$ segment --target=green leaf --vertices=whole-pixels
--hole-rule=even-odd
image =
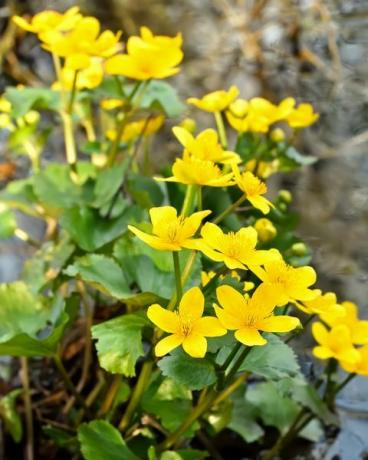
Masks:
[[[131,223],[137,211],[137,207],[131,206],[125,210],[120,216],[112,219],[108,219],[101,217],[97,210],[85,207],[76,207],[65,211],[61,217],[60,222],[61,226],[68,232],[80,248],[90,252],[95,250],[114,240],[126,231],[128,223]]]
[[[156,373],[145,391],[140,403],[140,405],[144,413],[151,414],[159,419],[164,428],[171,432],[175,431],[187,417],[192,410],[191,393],[186,387],[170,379],[163,379],[162,375]],[[193,432],[197,427],[196,423],[188,432],[189,437]]]
[[[25,261],[21,276],[22,280],[26,283],[33,292],[39,292],[45,286],[48,281],[56,278],[75,250],[75,246],[71,243],[66,235],[63,235],[59,242],[56,243],[51,241],[44,243],[42,247],[30,258]]]
[[[137,314],[123,315],[97,325],[92,328],[92,337],[97,340],[96,347],[101,367],[109,372],[121,374],[128,376],[135,376],[135,366],[138,358],[144,355],[142,340],[142,329],[149,324],[148,320],[144,316]]]
[[[83,280],[91,284],[97,289],[118,299],[124,299],[132,296],[130,289],[123,271],[117,263],[113,259],[103,255],[97,254],[91,254],[75,259],[73,264],[68,266],[64,272],[68,276],[74,277],[78,276]]]
[[[208,386],[216,382],[216,375],[214,365],[205,359],[192,358],[181,350],[175,350],[171,355],[165,357],[158,362],[158,365],[164,375],[186,386],[191,390],[199,390]]]
[[[288,396],[310,410],[327,425],[338,425],[336,415],[331,412],[319,394],[317,390],[306,381],[300,381],[300,379],[288,378],[278,382],[278,388],[282,387],[281,391]]]
[[[170,298],[173,293],[175,284],[175,276],[173,272],[173,268],[172,253],[165,251],[158,251],[151,248],[137,238],[133,238],[129,235],[126,235],[117,241],[114,247],[114,255],[124,270],[130,282],[136,282],[142,291],[148,293],[152,293],[158,296],[166,299]],[[185,290],[197,284],[200,276],[201,266],[200,258],[198,256],[192,268],[190,276],[185,286]],[[183,269],[191,253],[189,250],[183,250],[179,252],[180,265]]]
[[[139,460],[127,446],[120,433],[116,428],[106,421],[100,420],[96,420],[86,424],[82,424],[78,430],[78,439],[81,445],[81,450],[85,460]]]
[[[185,107],[178,97],[176,90],[172,87],[169,83],[161,81],[151,81],[146,90],[142,99],[141,106],[143,108],[151,108],[158,107],[164,110],[168,117],[177,117],[184,111]]]
[[[290,426],[299,412],[299,407],[295,402],[288,398],[282,396],[273,382],[265,382],[249,387],[246,393],[246,400],[254,406],[258,411],[258,415],[266,426],[272,426],[278,429],[283,434],[287,431]]]
[[[5,96],[12,106],[12,116],[15,118],[21,117],[27,113],[30,109],[41,109],[58,110],[60,103],[60,92],[45,88],[19,88],[11,87],[6,89]]]
[[[22,389],[15,389],[7,394],[7,395],[0,399],[0,416],[4,422],[6,430],[9,432],[13,439],[16,443],[20,442],[23,433],[22,424],[21,418],[16,409],[16,400],[21,393],[22,393]]]
[[[242,371],[246,370],[262,376],[269,379],[280,379],[289,376],[301,376],[300,369],[296,356],[293,350],[278,337],[272,334],[264,334],[268,341],[268,343],[264,346],[253,347],[252,349],[238,370]]]
[[[243,388],[232,394],[231,400],[233,405],[230,424],[229,422],[228,428],[229,428],[237,433],[248,443],[255,442],[263,436],[264,432],[262,428],[257,422],[257,417],[258,413],[255,407],[245,400],[244,395],[244,390]]]
[[[13,283],[0,285],[0,343],[7,341],[19,333],[25,333],[33,337],[39,330],[45,327],[50,313],[50,308],[45,298],[33,294],[23,282],[18,281]]]
[[[0,205],[0,239],[6,239],[12,237],[17,226],[16,219],[14,212],[12,210],[5,207],[3,210],[2,206],[4,205]]]
[[[136,203],[137,203],[144,208],[149,209],[154,206],[161,206],[163,203],[164,195],[158,183],[154,179],[136,174],[131,172],[128,176],[127,185],[129,193],[134,199]]]
[[[54,304],[54,311],[47,309],[47,320],[52,323],[52,328],[44,338],[36,338],[34,334],[45,327],[45,320],[35,323],[38,317],[43,318],[44,313],[33,309],[33,316],[30,310],[30,315],[23,316],[24,312],[18,309],[18,326],[19,332],[14,330],[16,321],[13,317],[11,321],[13,329],[10,335],[0,338],[0,355],[33,357],[34,356],[51,356],[55,354],[59,342],[66,328],[70,321],[72,313],[74,312],[79,304],[79,299],[73,296],[66,300],[65,309],[63,300],[57,298]],[[27,332],[21,332],[20,325],[25,329],[24,324],[31,315],[28,326],[32,326],[32,332],[27,327]],[[27,293],[33,297],[35,304],[39,301],[37,297],[29,292]],[[23,310],[28,309],[28,304],[23,304]],[[19,320],[23,317],[22,323],[21,325]],[[16,306],[19,304],[15,303],[12,305]],[[17,285],[22,283],[13,283]],[[1,303],[1,294],[0,296],[0,305]]]
[[[109,203],[116,193],[122,184],[124,180],[124,175],[129,163],[126,161],[118,165],[115,165],[111,168],[103,170],[98,174],[94,191],[95,198],[93,203],[93,207],[100,208]]]
[[[83,204],[89,197],[88,190],[84,187],[73,182],[70,176],[70,169],[68,165],[64,164],[58,164],[54,163],[49,165],[34,177],[34,189],[35,193],[41,202],[53,209],[58,210],[70,208],[79,204]]]
[[[0,191],[0,202],[6,203],[9,206],[13,208],[18,209],[26,213],[26,214],[37,215],[37,213],[31,207],[38,201],[36,196],[33,190],[33,178],[29,178],[27,179],[16,180],[9,182],[4,191]]]

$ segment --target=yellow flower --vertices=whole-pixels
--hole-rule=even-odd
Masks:
[[[51,30],[52,31],[60,31],[64,32],[72,29],[79,22],[82,17],[79,13],[79,7],[75,6],[67,10],[64,14],[51,10],[46,10],[33,16],[30,22],[28,22],[19,16],[13,16],[12,19],[19,27],[27,31],[37,34]]]
[[[95,17],[83,17],[67,35],[57,30],[47,31],[40,34],[40,38],[44,43],[44,48],[60,57],[66,58],[65,66],[75,71],[85,69],[91,65],[91,59],[94,57],[106,58],[111,56],[118,52],[121,48],[119,41],[121,34],[120,32],[115,34],[109,30],[104,31],[100,34],[100,23]]]
[[[92,89],[100,85],[102,81],[103,77],[103,70],[101,62],[97,58],[90,61],[89,66],[79,71],[76,77],[76,89],[80,90],[83,89]],[[52,89],[58,90],[62,88],[66,90],[71,90],[73,87],[75,76],[75,71],[67,67],[63,67],[61,71],[61,81],[57,81],[52,85]]]
[[[280,160],[276,159],[270,162],[262,161],[258,161],[255,159],[250,159],[245,165],[245,170],[248,171],[255,173],[256,172],[258,177],[265,179],[267,178],[274,173],[278,171],[279,167],[279,161]]]
[[[218,166],[213,162],[200,160],[192,156],[190,157],[186,156],[184,159],[177,158],[172,168],[173,176],[168,178],[157,178],[155,179],[161,181],[176,182],[189,185],[196,185],[218,187],[225,187],[233,185],[233,173],[224,174]]]
[[[284,119],[290,114],[295,103],[294,99],[290,98],[285,98],[278,106],[263,98],[256,97],[248,101],[240,100],[231,105],[226,115],[230,125],[239,132],[245,132],[249,131],[254,132],[266,133],[271,125],[277,121]]]
[[[315,299],[303,302],[303,304],[297,303],[295,304],[303,311],[308,314],[316,314],[320,315],[327,314],[333,317],[342,317],[344,314],[344,308],[337,304],[336,294],[329,292],[325,294],[318,290],[319,295]]]
[[[253,270],[259,279],[271,289],[277,301],[277,306],[282,306],[289,302],[312,300],[318,296],[319,290],[311,290],[310,286],[316,282],[316,274],[313,268],[308,266],[296,268],[288,265],[280,258],[277,260],[267,261],[264,265],[264,269],[257,267],[253,267]]]
[[[218,301],[222,308],[217,305],[213,305],[220,322],[226,329],[235,330],[235,338],[246,346],[264,345],[268,342],[259,332],[277,332],[281,333],[290,331],[301,325],[299,319],[284,315],[274,316],[273,312],[275,305],[273,298],[264,286],[259,286],[250,299],[244,296],[230,286],[224,285],[217,288],[216,292]]]
[[[235,180],[238,186],[245,194],[248,201],[256,208],[260,210],[263,214],[267,214],[274,205],[268,200],[261,195],[265,194],[267,192],[267,188],[266,184],[256,177],[255,175],[248,171],[240,173],[239,169],[237,165],[233,164],[232,166],[234,174]]]
[[[128,142],[133,139],[137,138],[143,133],[144,136],[148,136],[152,135],[158,131],[162,126],[164,122],[164,117],[161,115],[147,119],[144,119],[132,122],[127,124],[124,129],[122,137],[122,141]]]
[[[257,233],[253,227],[242,228],[237,233],[231,232],[225,235],[220,227],[212,223],[206,223],[201,230],[202,239],[196,241],[195,247],[211,259],[218,262],[222,262],[230,269],[248,269],[253,270],[255,266],[259,266],[270,260],[280,257],[278,251],[274,250],[256,250],[257,238]]]
[[[201,160],[222,163],[224,164],[234,162],[239,163],[241,160],[238,154],[234,152],[224,150],[218,140],[218,135],[216,131],[212,129],[207,129],[202,132],[195,138],[185,129],[177,126],[173,128],[173,133],[185,149],[184,154],[185,159],[187,155],[191,155],[196,158]]]
[[[195,358],[203,358],[207,350],[207,342],[206,337],[218,337],[226,334],[226,329],[222,327],[218,319],[210,316],[202,316],[204,311],[204,297],[201,291],[197,286],[187,291],[182,298],[177,312],[168,311],[157,304],[152,305],[148,308],[147,313],[148,318],[157,326],[164,331],[170,333],[170,335],[159,341],[155,348],[155,355],[161,357],[181,345],[186,353]]]
[[[113,110],[117,108],[122,107],[124,104],[124,100],[113,98],[108,98],[110,99],[105,99],[100,102],[100,106],[105,110],[110,111],[108,110]]]
[[[290,127],[295,128],[304,128],[309,126],[313,124],[319,117],[319,113],[314,113],[312,104],[306,103],[302,103],[296,108],[291,112],[287,118],[288,124],[289,122]]]
[[[319,345],[313,348],[313,354],[320,359],[327,359],[334,358],[340,361],[353,364],[357,363],[360,358],[358,351],[353,347],[350,332],[347,326],[343,325],[334,326],[329,332],[322,323],[317,322],[312,325],[312,334]]]
[[[200,99],[191,97],[192,98],[187,99],[187,103],[193,105],[202,110],[209,112],[220,112],[224,110],[232,103],[239,93],[239,89],[234,85],[229,88],[229,91],[222,90],[211,92],[204,96]]]
[[[193,248],[193,242],[192,238],[197,231],[203,219],[211,213],[211,211],[202,211],[194,213],[190,217],[177,216],[177,212],[175,208],[168,206],[156,207],[149,209],[152,225],[152,234],[146,233],[132,226],[128,226],[129,230],[133,232],[140,239],[150,246],[158,250],[179,251],[183,248]]]
[[[357,350],[359,354],[359,360],[354,363],[342,361],[338,362],[341,366],[346,372],[353,373],[364,376],[368,376],[368,345],[365,345],[365,346],[358,349]]]
[[[255,222],[254,227],[257,232],[259,241],[264,242],[268,242],[275,238],[277,234],[277,230],[273,224],[269,219],[265,218],[260,218]]]
[[[338,325],[344,325],[348,327],[351,333],[352,342],[359,345],[368,344],[368,320],[359,320],[358,315],[358,309],[357,305],[352,302],[346,301],[341,303],[342,314],[337,315],[334,311],[328,312],[324,312],[320,314],[322,321],[326,322],[330,327],[334,327]]]
[[[181,33],[172,38],[165,36],[154,36],[150,30],[146,27],[141,27],[141,36],[134,36],[129,38],[127,42],[127,54],[118,55],[113,57],[106,62],[106,72],[113,75],[122,75],[137,80],[160,79],[169,77],[179,72],[180,68],[176,66],[183,60],[183,53],[181,49],[182,41]]]

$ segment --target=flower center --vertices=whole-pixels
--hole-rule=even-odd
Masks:
[[[166,236],[169,242],[174,243],[178,242],[180,239],[180,234],[185,221],[185,217],[181,216],[179,216],[176,221],[172,222],[168,224],[166,232]]]
[[[180,328],[181,333],[182,335],[187,337],[191,333],[193,326],[193,318],[190,316],[184,316],[184,317],[179,314]]]

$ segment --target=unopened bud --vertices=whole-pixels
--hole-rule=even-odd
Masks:
[[[278,194],[279,198],[285,203],[290,204],[292,201],[292,194],[287,190],[280,190]]]
[[[308,250],[307,246],[302,242],[298,242],[300,243],[294,243],[291,248],[293,254],[297,256],[303,256],[307,254]]]
[[[276,236],[277,232],[276,228],[270,220],[266,218],[259,218],[254,225],[254,227],[257,231],[258,237],[261,242],[267,242],[271,240]]]
[[[270,133],[270,137],[272,141],[276,142],[280,142],[284,140],[285,140],[285,132],[280,128],[274,128]]]
[[[196,131],[196,123],[194,119],[190,118],[185,118],[180,124],[179,126],[184,129],[185,129],[192,134]]]

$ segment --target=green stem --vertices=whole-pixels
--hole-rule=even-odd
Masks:
[[[351,380],[356,377],[357,374],[353,373],[352,373],[348,375],[341,383],[336,386],[333,392],[334,396],[336,396]]]
[[[237,343],[229,354],[225,361],[220,367],[218,371],[218,382],[217,387],[220,391],[224,388],[225,384],[225,379],[226,371],[239,351],[242,346],[241,342],[237,342]]]
[[[306,409],[304,407],[297,415],[293,422],[286,433],[282,436],[280,436],[276,442],[268,452],[263,456],[261,460],[273,460],[277,455],[293,438],[297,434],[296,430],[298,425],[303,418],[306,413]]]
[[[176,431],[172,433],[160,444],[158,446],[157,450],[160,452],[169,448],[176,444],[181,436],[191,427],[193,423],[209,410],[212,405],[217,404],[227,398],[245,381],[249,374],[244,374],[220,393],[213,389],[209,390],[205,398],[200,398],[199,403],[192,410],[188,417]]]
[[[327,376],[327,381],[324,393],[323,398],[326,401],[331,402],[331,395],[333,400],[334,386],[334,382],[332,378],[337,368],[337,361],[333,358],[331,358],[328,362],[327,367],[326,365],[325,373]]]
[[[168,449],[172,446],[176,444],[179,439],[192,425],[202,414],[206,412],[211,405],[217,398],[217,394],[213,389],[202,402],[195,407],[186,419],[175,432],[171,433],[162,443],[157,446],[158,451],[160,452]]]
[[[128,405],[126,410],[119,424],[119,429],[124,432],[128,427],[135,410],[139,403],[145,389],[148,385],[153,366],[153,362],[150,360],[145,362],[144,361],[138,380],[134,389]]]
[[[75,398],[76,400],[85,411],[86,415],[89,417],[91,416],[90,411],[84,400],[79,393],[75,387],[68,374],[58,354],[53,357],[56,366],[67,388],[72,394]]]
[[[213,220],[214,225],[215,224],[218,224],[229,214],[237,209],[247,198],[245,194],[244,194],[235,202],[226,209],[218,216]]]
[[[198,211],[202,211],[203,209],[202,190],[202,187],[200,186],[198,186],[197,195],[197,209]]]
[[[252,348],[250,347],[245,347],[245,348],[239,355],[237,359],[233,365],[225,376],[225,381],[224,383],[225,385],[230,382],[233,377],[236,373],[246,357],[248,355]]]
[[[178,304],[180,301],[182,297],[182,285],[181,274],[179,257],[179,253],[178,251],[174,251],[172,252],[173,256],[173,259],[175,275],[176,287],[176,303]]]
[[[73,110],[74,103],[77,91],[77,85],[78,71],[75,71],[74,74],[71,92],[69,102],[67,108],[67,112],[70,116],[72,114]]]
[[[226,371],[229,366],[239,351],[242,346],[243,345],[239,342],[237,342],[237,343],[234,347],[221,367],[221,370]]]
[[[185,216],[191,213],[193,201],[195,196],[196,189],[196,185],[187,185],[186,193],[185,196],[180,215]]]
[[[313,314],[309,316],[304,323],[302,323],[303,330],[305,330],[305,329],[308,325],[316,316],[316,314]],[[300,332],[298,330],[298,332],[291,334],[285,341],[285,343],[288,343],[298,336],[299,336]]]
[[[285,435],[280,437],[274,445],[267,453],[261,460],[271,460],[284,448],[295,438],[298,434],[315,416],[314,414],[308,414],[308,408],[303,408],[298,414],[290,427],[288,431]],[[327,403],[326,397],[331,398],[331,394],[335,397],[339,391],[347,385],[357,374],[349,374],[347,378],[346,378],[335,388],[333,392],[329,393],[326,390],[325,395],[327,395],[323,398]],[[332,369],[332,364],[329,363],[327,367],[331,367]]]
[[[25,415],[27,432],[26,455],[27,460],[34,460],[34,430],[32,410],[32,403],[31,398],[29,376],[28,360],[25,356],[20,358],[21,366],[21,378],[23,386],[23,394],[25,411]]]
[[[108,157],[107,166],[110,167],[114,164],[118,153],[121,140],[128,118],[127,114],[123,113],[120,113],[121,117],[118,124],[116,132],[116,136],[111,146],[110,151]],[[142,83],[141,81],[138,81],[127,98],[127,102],[132,102],[135,95],[139,89]]]
[[[226,132],[221,112],[214,112],[215,119],[217,128],[218,130],[220,141],[222,145],[223,148],[226,149],[228,144],[227,139]]]

